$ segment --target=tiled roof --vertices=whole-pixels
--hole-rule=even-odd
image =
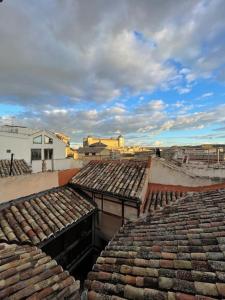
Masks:
[[[31,169],[25,161],[26,160],[20,159],[14,159],[13,161],[12,168],[12,172],[11,176],[22,175],[26,174],[31,173]],[[4,159],[0,160],[0,177],[5,177],[10,176],[10,167],[11,161],[9,160]]]
[[[8,203],[0,206],[0,241],[26,243],[30,243],[36,245],[57,233],[69,225],[77,221],[95,209],[95,207],[79,194],[69,187],[62,187],[39,194],[34,195],[30,198],[24,198],[20,200]]]
[[[33,300],[42,299],[56,299],[60,300],[67,299],[80,299],[79,292],[79,281],[76,281],[67,271],[63,271],[62,267],[58,265],[56,261],[52,259],[39,249],[37,247],[0,244],[0,299],[10,299],[14,300],[25,299]]]
[[[93,271],[89,273],[86,286],[89,290],[89,300],[137,299],[188,300],[225,299],[225,191],[201,193],[182,198],[161,210],[156,211],[145,218],[124,225],[102,253],[93,267]]]
[[[103,148],[107,147],[107,145],[101,142],[95,142],[97,143],[90,144],[89,147],[102,147],[100,148],[104,147]]]
[[[151,183],[149,186],[146,199],[143,203],[141,209],[141,213],[148,213],[155,210],[160,209],[161,209],[166,206],[172,204],[170,203],[177,200],[177,199],[186,195],[186,193],[181,191],[169,191],[171,190],[164,191],[155,189],[151,187]]]
[[[139,199],[146,179],[147,179],[146,169],[147,167],[147,162],[143,161],[125,160],[119,161],[92,161],[86,165],[83,169],[73,177],[72,182],[73,183],[82,187],[101,192],[133,199]]]
[[[104,150],[106,149],[103,147],[94,147],[88,146],[90,147],[86,147],[80,148],[78,149],[78,153],[99,153],[103,151]]]

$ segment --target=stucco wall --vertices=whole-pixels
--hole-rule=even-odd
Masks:
[[[15,176],[10,177],[0,178],[0,203],[15,199],[21,197],[27,196],[42,191],[56,187],[59,185],[58,180],[58,172],[47,172],[45,173],[39,173],[27,175]]]
[[[148,188],[148,184],[149,180],[148,180],[150,176],[150,166],[151,162],[152,161],[148,160],[148,165],[146,171],[146,176],[144,184],[142,190],[140,197],[141,202],[145,202],[144,201],[146,197],[146,195]]]
[[[195,175],[190,174],[182,168],[177,166],[174,166],[168,163],[162,159],[156,158],[152,158],[151,163],[151,165],[149,177],[149,182],[154,183],[164,184],[171,185],[192,186],[202,186],[206,185],[215,184],[215,181],[209,178],[202,178]]]
[[[122,216],[122,205],[123,204],[119,203],[110,202],[104,199],[103,202],[103,211],[110,213],[114,215],[116,215],[120,217]]]
[[[14,156],[15,159],[25,159],[28,164],[30,163],[30,149],[28,146],[29,141],[27,136],[19,134],[16,135],[11,133],[0,132],[0,159],[10,159],[11,157],[11,153],[16,154]],[[12,152],[7,154],[7,150],[12,150],[10,151]]]
[[[110,215],[106,213],[103,213],[99,212],[99,221],[98,228],[99,228],[101,232],[101,236],[103,236],[108,240],[110,240],[120,228],[122,225],[122,219],[114,215]]]
[[[64,158],[60,159],[54,159],[52,163],[52,160],[46,160],[46,170],[51,170],[49,171],[55,170],[53,171],[60,170],[75,169],[79,169],[83,167],[84,163],[82,160],[75,160],[72,158]],[[32,161],[32,171],[33,173],[42,172],[42,161],[40,160],[34,160],[36,161]]]
[[[137,208],[133,207],[130,207],[125,205],[124,210],[124,217],[130,220],[133,220],[137,219],[137,215],[138,213]]]
[[[186,165],[188,166],[184,166],[184,168],[196,175],[199,176],[206,176],[212,178],[221,178],[225,179],[225,168],[219,168],[213,167],[201,166],[195,167],[197,166],[192,166]]]
[[[6,150],[11,150],[11,153],[14,153],[14,159],[23,159],[29,164],[31,164],[31,149],[41,149],[42,155],[42,159],[44,159],[44,149],[53,149],[53,159],[61,159],[65,158],[65,151],[66,145],[60,140],[53,135],[48,132],[44,131],[40,131],[32,135],[28,135],[19,133],[0,132],[0,159],[10,159],[11,154],[6,152]],[[38,136],[42,134],[42,144],[33,144],[33,138]],[[44,135],[51,137],[53,140],[53,144],[44,144]]]

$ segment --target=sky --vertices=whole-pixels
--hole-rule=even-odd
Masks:
[[[7,124],[20,125],[35,128],[44,128],[69,135],[74,146],[82,143],[82,138],[88,135],[95,135],[100,137],[124,135],[126,145],[164,146],[212,143],[225,143],[225,0],[115,0],[4,0],[0,5],[0,125]]]

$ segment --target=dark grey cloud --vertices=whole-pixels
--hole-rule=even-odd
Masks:
[[[32,0],[12,1],[8,0],[1,4],[0,13],[0,91],[1,101],[17,102],[23,105],[31,103],[39,105],[48,101],[57,105],[64,103],[56,99],[66,95],[68,103],[72,99],[80,99],[84,101],[107,101],[121,94],[124,88],[129,88],[131,92],[136,93],[140,91],[151,91],[158,87],[164,87],[179,79],[179,75],[173,66],[165,63],[169,59],[173,58],[189,64],[199,76],[214,71],[222,62],[225,56],[213,54],[223,53],[225,48],[223,44],[214,49],[208,48],[205,54],[202,50],[202,44],[213,42],[224,32],[224,11],[225,5],[224,1],[151,1],[147,0],[135,1],[120,0],[114,1],[61,0],[47,1],[42,0],[36,1]],[[141,32],[147,40],[152,39],[157,47],[149,47],[149,44],[138,41],[134,36],[133,31]]]

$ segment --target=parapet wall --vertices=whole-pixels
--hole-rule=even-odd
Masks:
[[[80,169],[68,169],[68,170],[49,172],[38,173],[23,175],[0,178],[0,203],[6,202],[18,198],[23,197],[49,189],[67,184],[70,180]]]
[[[208,166],[197,166],[189,164],[188,164],[183,167],[188,171],[191,172],[197,176],[206,176],[210,178],[220,178],[224,180],[225,180],[225,167],[224,165],[220,166]]]
[[[169,185],[177,185],[190,187],[194,187],[205,186],[215,184],[220,182],[222,181],[215,181],[215,179],[201,176],[198,176],[190,172],[190,170],[185,170],[187,169],[172,164],[163,159],[157,158],[152,158],[151,161],[151,166],[150,171],[149,182],[153,183]]]

